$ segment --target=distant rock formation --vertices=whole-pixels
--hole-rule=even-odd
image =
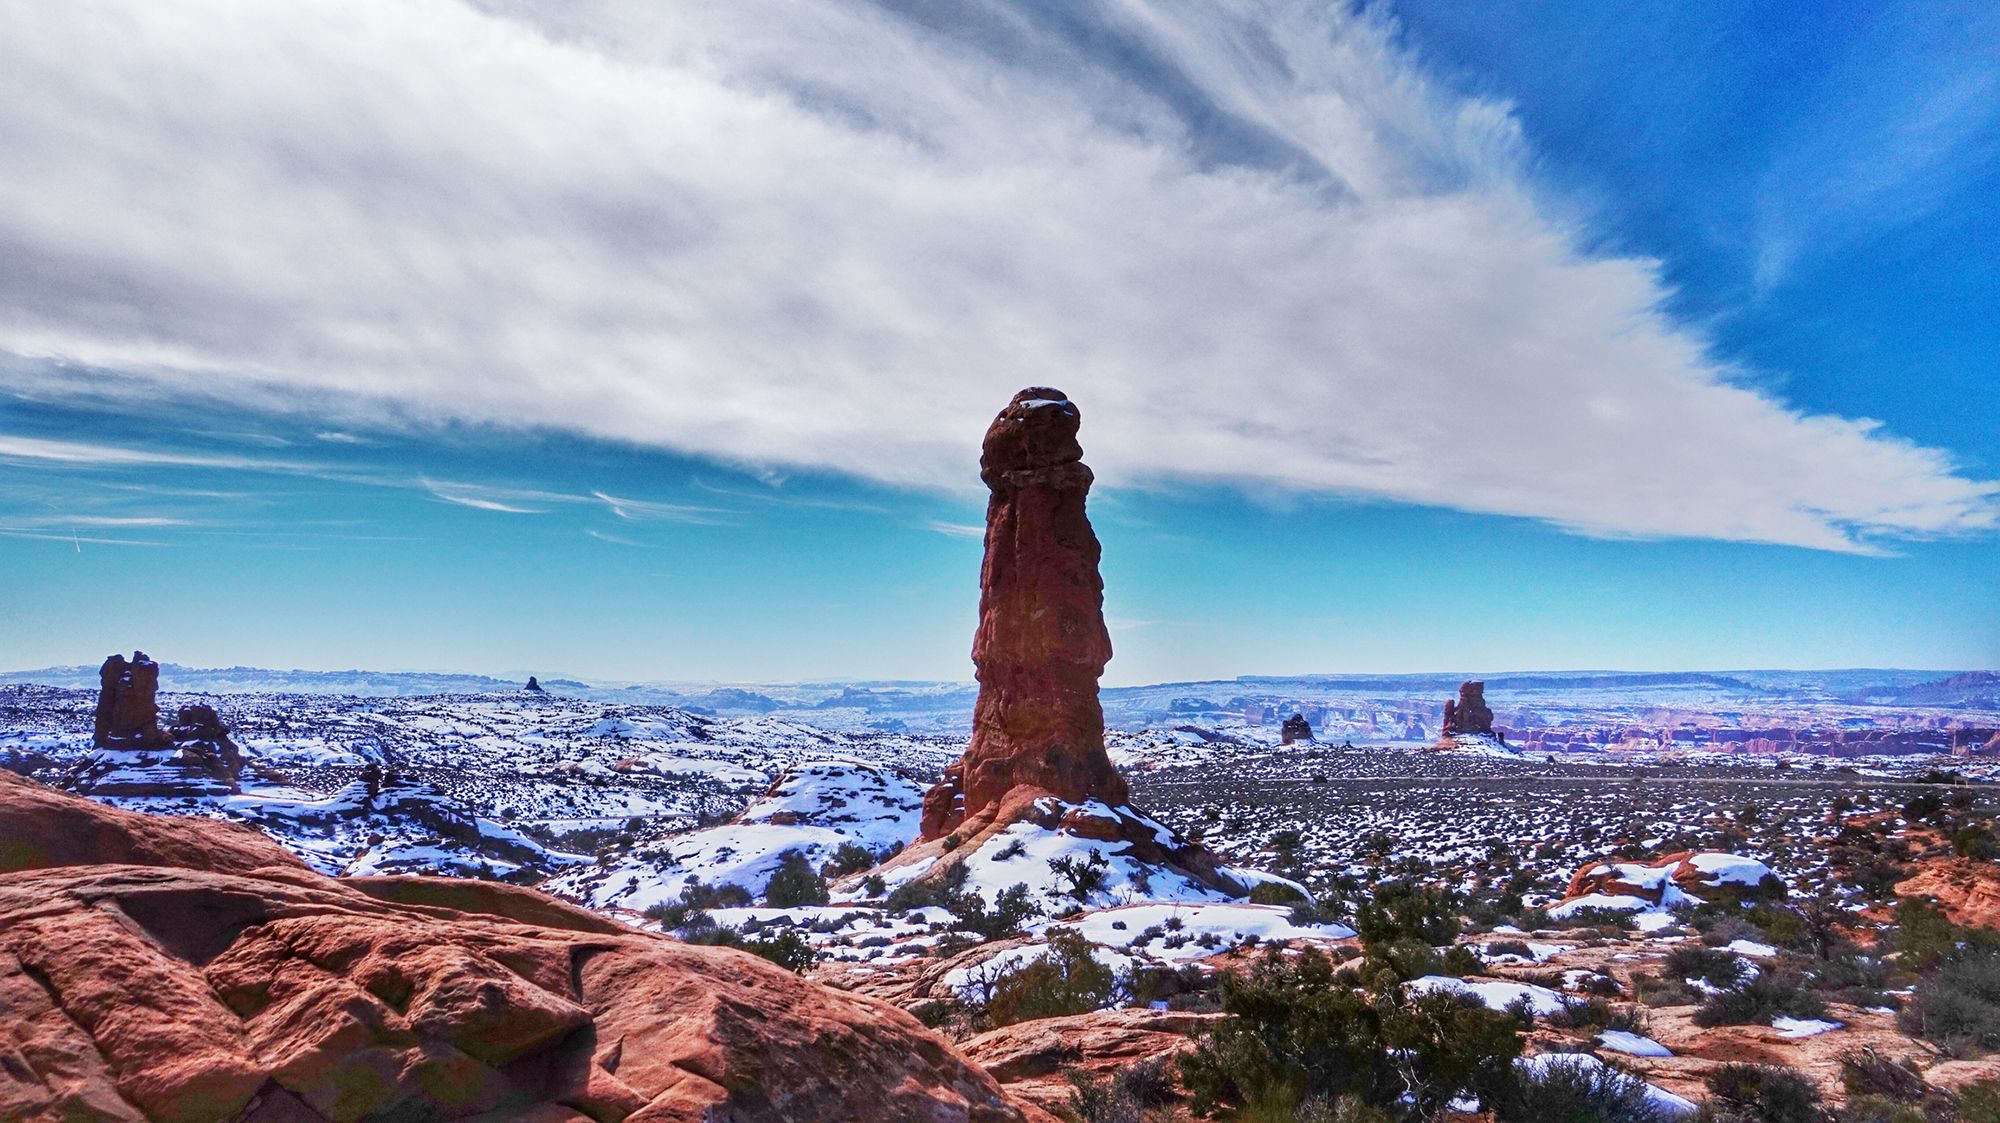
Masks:
[[[1446,738],[1460,734],[1493,736],[1493,714],[1483,698],[1484,683],[1480,681],[1467,681],[1461,684],[1459,697],[1456,703],[1448,700],[1445,704],[1441,735]]]
[[[170,730],[162,731],[157,724],[158,665],[138,651],[130,662],[114,654],[100,670],[102,685],[96,709],[95,750],[64,773],[63,785],[73,791],[98,796],[198,796],[237,793],[245,760],[216,711],[208,705],[196,704],[181,707]]]
[[[919,1119],[950,1123],[1052,1123],[1052,1116],[1013,1100],[993,1078],[905,1013],[877,1000],[828,988],[738,951],[685,944],[627,927],[524,888],[458,879],[319,876],[254,831],[208,820],[128,813],[0,773],[0,1024],[14,1031],[0,1055],[0,1117],[32,1123],[82,1119],[189,1123],[230,1119],[299,1123],[362,1119],[650,1120],[779,1123],[857,1119]]]
[[[100,748],[161,748],[172,744],[171,738],[158,727],[157,695],[159,668],[143,651],[135,651],[129,663],[122,655],[110,655],[100,669],[100,692],[95,714],[93,744]]]
[[[972,654],[980,687],[970,748],[925,800],[921,838],[940,839],[969,821],[983,825],[1018,790],[1077,804],[1095,798],[1113,806],[1126,803],[1129,791],[1105,751],[1097,682],[1112,652],[1102,613],[1101,548],[1084,511],[1093,474],[1081,461],[1079,409],[1058,390],[1036,386],[1017,393],[989,427],[984,440],[981,477],[990,490],[979,618]]]
[[[1299,713],[1295,712],[1281,724],[1281,744],[1291,744],[1303,741],[1313,741],[1313,731],[1309,722]]]
[[[540,694],[545,693],[544,689],[538,682],[536,677],[531,675],[522,689],[524,692]]]

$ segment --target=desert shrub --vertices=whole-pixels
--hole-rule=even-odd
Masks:
[[[738,885],[707,886],[697,881],[692,881],[684,886],[681,896],[677,901],[657,903],[644,909],[642,915],[659,923],[669,931],[713,926],[713,921],[705,914],[709,909],[747,906],[753,900],[748,891]]]
[[[1642,1008],[1615,1005],[1602,998],[1593,997],[1584,1001],[1569,1001],[1559,1010],[1545,1017],[1545,1024],[1557,1028],[1618,1030],[1644,1035],[1648,1032],[1649,1020]]]
[[[1961,931],[1936,905],[1920,898],[1906,898],[1898,904],[1895,916],[1896,945],[1904,966],[1920,971],[1927,969],[1955,950],[1960,941]]]
[[[1899,1102],[1913,1102],[1922,1099],[1927,1090],[1926,1082],[1918,1069],[1909,1061],[1897,1062],[1883,1056],[1871,1048],[1850,1050],[1839,1057],[1843,1086],[1851,1096],[1876,1096]]]
[[[1789,1069],[1749,1064],[1726,1064],[1713,1071],[1707,1079],[1708,1088],[1720,1103],[1714,1118],[1729,1123],[1821,1123],[1817,1086],[1803,1074]]]
[[[1094,1078],[1083,1072],[1073,1071],[1066,1075],[1075,1088],[1070,1103],[1070,1113],[1081,1123],[1141,1123],[1148,1109],[1170,1104],[1176,1097],[1167,1069],[1168,1057],[1137,1062],[1106,1077]]]
[[[1598,928],[1619,932],[1634,925],[1634,913],[1628,911],[1598,907],[1583,907],[1567,911],[1559,923],[1564,928]]]
[[[1960,1088],[1954,1105],[1957,1117],[1956,1123],[2000,1123],[2000,1079],[1988,1079],[1966,1085]]]
[[[1954,1053],[2000,1048],[2000,946],[1970,946],[1944,959],[1932,972],[1919,981],[1907,1007],[1899,1014],[1899,1025],[1907,1032],[1919,1035]]]
[[[982,896],[976,893],[959,893],[952,896],[945,906],[951,910],[959,927],[976,932],[987,939],[1003,938],[1019,931],[1024,921],[1040,914],[1041,910],[1034,900],[1026,883],[1018,883],[998,894],[992,907],[988,908]]]
[[[771,876],[764,893],[766,902],[772,907],[791,907],[826,904],[829,900],[829,892],[825,880],[812,866],[802,851],[792,850],[781,856],[779,867]]]
[[[970,872],[963,863],[952,866],[939,880],[915,880],[903,883],[890,893],[884,904],[885,909],[893,913],[898,913],[926,907],[950,907],[955,897],[961,892]]]
[[[1669,1117],[1651,1101],[1646,1083],[1603,1064],[1557,1060],[1519,1074],[1509,1100],[1497,1106],[1497,1123],[1665,1123]]]
[[[1809,985],[1834,1000],[1864,1007],[1892,1005],[1895,1000],[1884,992],[1889,980],[1889,968],[1882,961],[1848,951],[1812,967],[1809,973]]]
[[[1199,1113],[1229,1107],[1243,1109],[1243,1118],[1296,1118],[1269,1114],[1316,1103],[1323,1119],[1351,1096],[1350,1117],[1365,1106],[1403,1116],[1431,1117],[1452,1099],[1469,1094],[1496,1101],[1512,1087],[1512,1062],[1521,1049],[1520,1031],[1511,1018],[1444,991],[1410,996],[1393,984],[1370,996],[1336,983],[1332,960],[1314,948],[1292,957],[1266,955],[1248,971],[1224,977],[1221,1007],[1230,1016],[1204,1026],[1195,1046],[1179,1060],[1181,1075]]]
[[[1532,950],[1526,942],[1519,940],[1501,940],[1488,943],[1484,947],[1486,954],[1493,957],[1510,955],[1525,959],[1533,959]]]
[[[1716,987],[1731,988],[1742,982],[1745,973],[1743,961],[1733,953],[1696,945],[1681,945],[1672,949],[1665,959],[1662,972],[1673,978],[1685,980],[1700,980]]]
[[[1461,931],[1459,904],[1454,895],[1445,890],[1406,882],[1389,882],[1379,887],[1373,897],[1358,908],[1356,927],[1365,943],[1387,943],[1399,940],[1417,940],[1434,947],[1451,943]]]
[[[879,874],[871,874],[862,881],[861,890],[864,896],[869,899],[881,899],[887,891],[885,878]]]
[[[1634,974],[1633,981],[1634,998],[1648,1007],[1664,1007],[1696,1005],[1705,997],[1680,979],[1649,974]]]
[[[1709,996],[1693,1014],[1692,1019],[1696,1025],[1706,1028],[1723,1025],[1768,1024],[1773,1017],[1816,1018],[1825,1012],[1824,1003],[1818,996],[1798,984],[1795,977],[1773,971],[1761,975],[1739,987]]]
[[[844,842],[836,850],[821,871],[826,877],[835,878],[868,869],[876,863],[875,855],[864,847],[852,842]]]
[[[1996,841],[1992,831],[1982,826],[1973,825],[1963,827],[1953,833],[1951,839],[1954,852],[1961,857],[1976,859],[1990,859],[2000,853],[2000,845]]]
[[[1285,883],[1265,881],[1252,886],[1247,899],[1252,903],[1275,905],[1303,905],[1311,903],[1309,898],[1294,887]]]
[[[1047,954],[997,978],[986,1010],[995,1025],[1006,1025],[1028,1020],[1089,1012],[1105,1005],[1113,998],[1115,979],[1111,969],[1095,961],[1090,943],[1074,931],[1056,930],[1049,936]]]
[[[758,956],[795,972],[803,973],[817,961],[818,954],[803,937],[793,930],[787,930],[770,940],[749,938],[734,930],[710,925],[691,932],[686,938],[691,943],[736,948]]]
[[[1059,856],[1048,861],[1049,870],[1069,882],[1068,893],[1079,902],[1087,901],[1091,893],[1104,887],[1109,862],[1103,852],[1093,850],[1086,859],[1072,855]]]
[[[1904,818],[1915,821],[1932,819],[1941,816],[1944,810],[1944,799],[1936,792],[1925,792],[1913,798],[1904,805],[1902,812]]]

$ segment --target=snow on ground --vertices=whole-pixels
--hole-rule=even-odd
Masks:
[[[1336,940],[1352,937],[1355,931],[1342,925],[1294,924],[1289,909],[1282,906],[1241,903],[1199,904],[1155,903],[1114,907],[1062,922],[1062,927],[1075,930],[1096,945],[1121,948],[1171,962],[1206,957],[1237,946],[1252,936],[1261,942],[1307,939]]]
[[[1640,1057],[1669,1057],[1674,1054],[1652,1038],[1622,1030],[1603,1030],[1595,1036],[1596,1043],[1603,1049]]]
[[[976,891],[990,903],[1015,885],[1025,885],[1031,898],[1045,912],[1058,915],[1082,907],[1103,907],[1140,901],[1217,902],[1232,899],[1228,894],[1212,889],[1171,868],[1146,863],[1130,855],[1132,843],[1081,837],[1066,829],[1022,821],[991,836],[963,860],[967,891]],[[1074,808],[1049,799],[1053,814],[1059,816]],[[1079,872],[1064,873],[1065,867]]]
[[[596,908],[644,909],[677,901],[692,885],[739,887],[759,897],[787,854],[798,851],[816,871],[826,865],[844,846],[860,846],[877,860],[915,838],[921,818],[922,790],[915,782],[877,766],[847,759],[806,762],[787,772],[768,793],[746,808],[737,821],[637,845],[623,852],[601,854],[596,864],[555,877],[544,888]]]
[[[1504,1011],[1525,999],[1530,1012],[1538,1017],[1546,1016],[1567,1008],[1573,1001],[1550,989],[1536,985],[1495,980],[1469,980],[1445,976],[1425,976],[1406,983],[1406,988],[1417,992],[1443,991],[1476,997],[1491,1010]]]
[[[1771,1026],[1778,1031],[1781,1037],[1795,1039],[1810,1037],[1843,1028],[1844,1023],[1819,1019],[1800,1019],[1785,1017],[1778,1017],[1773,1019]]]

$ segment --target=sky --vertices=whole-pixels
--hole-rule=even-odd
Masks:
[[[1288,0],[738,0],[728,5],[621,0],[0,1],[0,667],[79,664],[136,647],[178,664],[522,672],[616,680],[969,679],[983,511],[978,437],[1017,388],[1052,384],[1081,406],[1118,683],[1306,672],[2000,666],[2000,316],[2000,8],[1984,3],[1812,4],[1404,0],[1349,6]]]

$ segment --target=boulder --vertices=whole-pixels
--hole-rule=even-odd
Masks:
[[[675,1123],[876,1119],[1008,1123],[1049,1117],[1013,1101],[992,1078],[906,1014],[874,999],[833,991],[740,951],[692,946],[615,925],[529,890],[486,883],[393,878],[351,883],[320,877],[251,833],[213,821],[131,815],[2,775],[0,782],[0,1024],[0,1118],[37,1123],[80,1118],[164,1122],[491,1118]],[[51,832],[71,844],[23,848],[21,839]]]
[[[963,1053],[983,1066],[1013,1094],[1052,1111],[1067,1108],[1076,1087],[1068,1077],[1073,1072],[1100,1079],[1137,1064],[1173,1058],[1191,1045],[1194,1033],[1206,1023],[1226,1017],[1219,1013],[1175,1012],[1128,1008],[1022,1022],[987,1031],[960,1043]]]
[[[1767,879],[1777,878],[1767,865],[1753,858],[1718,852],[1680,851],[1649,862],[1621,862],[1604,860],[1583,864],[1573,875],[1564,897],[1554,908],[1593,898],[1611,907],[1660,907],[1673,905],[1684,895],[1700,896],[1700,890],[1731,886],[1768,891]]]

